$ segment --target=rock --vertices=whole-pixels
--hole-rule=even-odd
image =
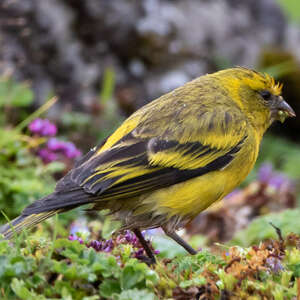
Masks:
[[[290,26],[274,0],[262,0],[240,1],[236,0],[210,1],[190,0],[186,1],[154,0],[141,1],[135,0],[91,0],[87,1],[67,0],[26,0],[18,1],[2,0],[0,4],[0,34],[1,38],[0,57],[0,73],[11,72],[18,80],[30,80],[36,93],[36,102],[39,106],[52,91],[62,97],[56,113],[67,103],[72,103],[73,109],[90,111],[98,97],[104,71],[108,67],[112,67],[116,74],[116,95],[122,95],[124,101],[128,104],[128,96],[136,97],[129,102],[137,107],[199,75],[232,65],[255,66],[262,48],[268,45],[277,45],[288,48],[287,40],[293,42],[293,49],[299,48],[300,38],[295,46],[295,40],[284,36],[288,33],[295,36],[299,31],[291,30]],[[132,109],[128,106],[125,111],[129,114]]]

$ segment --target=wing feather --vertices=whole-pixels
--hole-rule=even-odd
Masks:
[[[62,179],[56,187],[56,194],[63,194],[73,190],[72,200],[66,197],[67,201],[71,201],[72,205],[76,204],[76,193],[80,193],[79,202],[85,202],[103,201],[113,199],[126,199],[148,192],[173,185],[210,172],[223,169],[230,164],[240,150],[247,137],[247,132],[244,120],[236,118],[239,115],[228,111],[214,112],[202,114],[195,128],[195,123],[190,123],[190,119],[185,119],[185,115],[181,116],[180,121],[171,119],[168,125],[164,124],[163,131],[155,123],[145,122],[140,118],[140,123],[123,137],[117,138],[112,135],[107,141],[115,141],[108,148],[105,143],[87,156],[85,160]],[[194,135],[190,140],[185,142],[186,138],[179,138],[177,132],[184,128],[186,134]],[[224,116],[220,119],[215,116]],[[195,134],[199,135],[197,141]]]

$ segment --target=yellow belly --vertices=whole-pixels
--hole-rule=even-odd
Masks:
[[[223,170],[214,171],[167,188],[158,190],[153,192],[144,199],[143,198],[143,203],[152,204],[153,210],[157,214],[167,213],[169,216],[176,215],[190,217],[194,217],[214,203],[220,200],[240,184],[248,174],[252,168],[256,160],[257,154],[255,150],[249,153],[239,153],[244,157],[238,157],[241,159],[234,159],[232,163]]]

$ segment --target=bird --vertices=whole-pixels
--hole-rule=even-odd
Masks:
[[[155,257],[141,231],[161,227],[165,233],[192,255],[197,253],[176,231],[214,203],[221,200],[242,182],[253,167],[257,158],[262,137],[270,125],[277,120],[282,122],[288,117],[295,117],[295,112],[281,96],[282,85],[275,82],[274,78],[267,74],[243,67],[236,67],[201,76],[143,106],[125,120],[116,131],[82,157],[66,175],[58,181],[53,193],[32,203],[24,209],[20,216],[0,228],[0,233],[7,239],[26,228],[30,228],[52,216],[89,203],[92,210],[109,209],[114,218],[122,222],[121,230],[132,230],[144,248],[150,263],[156,263]]]

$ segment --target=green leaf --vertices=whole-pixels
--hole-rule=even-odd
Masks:
[[[72,295],[69,290],[65,287],[63,287],[62,290],[61,294],[63,299],[66,300],[73,300]]]
[[[119,294],[121,291],[120,283],[116,280],[110,279],[106,279],[101,283],[99,288],[100,290],[100,294],[102,297],[106,297],[109,298],[114,294]]]
[[[26,83],[19,83],[10,78],[1,78],[0,81],[0,106],[6,105],[18,107],[25,107],[31,104],[34,96],[33,93]]]
[[[97,295],[93,295],[95,296],[86,296],[81,299],[83,300],[99,300],[99,296]]]
[[[108,217],[105,217],[102,229],[102,236],[104,239],[108,239],[111,238],[112,233],[113,233],[118,229],[120,228],[121,224],[119,221],[113,221],[111,217],[107,216]]]
[[[157,284],[159,281],[159,277],[158,275],[155,271],[148,268],[145,272],[145,278],[150,281],[154,284]]]
[[[286,13],[293,21],[300,22],[300,4],[298,0],[277,0],[278,2],[282,7]]]
[[[43,172],[51,172],[49,173],[62,172],[65,168],[65,164],[61,162],[57,161],[53,161],[55,162],[52,162],[44,166]]]
[[[182,288],[187,288],[191,286],[200,286],[206,284],[206,279],[203,277],[197,277],[199,278],[195,278],[191,280],[187,280],[180,282],[179,286]]]
[[[41,295],[37,295],[37,294],[28,290],[23,280],[20,280],[16,278],[13,278],[11,285],[12,290],[14,291],[17,296],[23,300],[46,300],[46,298],[45,297]]]
[[[23,280],[20,280],[16,278],[15,277],[12,281],[11,286],[12,290],[16,293],[16,295],[22,299],[28,299],[32,298],[32,296],[31,292],[27,289]]]
[[[3,240],[1,241],[0,242],[0,255],[5,253],[10,250],[9,247],[10,249],[9,242],[7,240]]]
[[[71,241],[67,239],[57,239],[54,243],[54,248],[56,249],[63,248],[63,249],[60,254],[64,255],[64,256],[69,258],[74,261],[77,261],[81,263],[87,263],[89,262],[85,259],[81,259],[81,255],[84,249],[85,250],[86,250],[86,246],[82,244],[81,245],[79,241]]]
[[[153,244],[160,252],[159,256],[161,257],[168,258],[173,258],[176,256],[182,256],[186,254],[187,252],[179,245],[174,241],[168,237],[160,235],[157,235],[153,237]]]
[[[118,295],[114,295],[113,298],[115,300],[154,300],[158,298],[152,293],[146,290],[130,289],[132,290],[127,290]]]
[[[104,278],[112,277],[117,278],[119,278],[121,271],[121,269],[117,262],[115,257],[104,253],[99,253],[97,256],[97,260],[93,263],[91,267],[94,272],[99,275],[101,274]]]
[[[121,284],[121,288],[127,290],[125,289],[129,289],[133,287],[143,280],[145,278],[143,272],[133,267],[135,266],[126,266],[125,267],[122,271],[121,278],[120,277]]]
[[[290,269],[293,273],[293,274],[296,278],[300,278],[300,263],[292,265],[288,265],[289,271]]]
[[[24,84],[17,84],[13,90],[10,92],[12,93],[11,97],[11,101],[10,105],[18,107],[24,107],[28,106],[32,103],[33,99],[34,96],[32,91]]]
[[[282,230],[283,235],[293,232],[300,235],[300,217],[299,219],[300,209],[288,209],[284,211],[279,213],[272,213],[265,216],[259,217],[250,223],[247,228],[236,233],[232,239],[229,244],[232,245],[238,245],[242,246],[247,247],[254,244],[257,244],[263,240],[271,238],[277,238],[276,232],[270,224],[270,222]]]

